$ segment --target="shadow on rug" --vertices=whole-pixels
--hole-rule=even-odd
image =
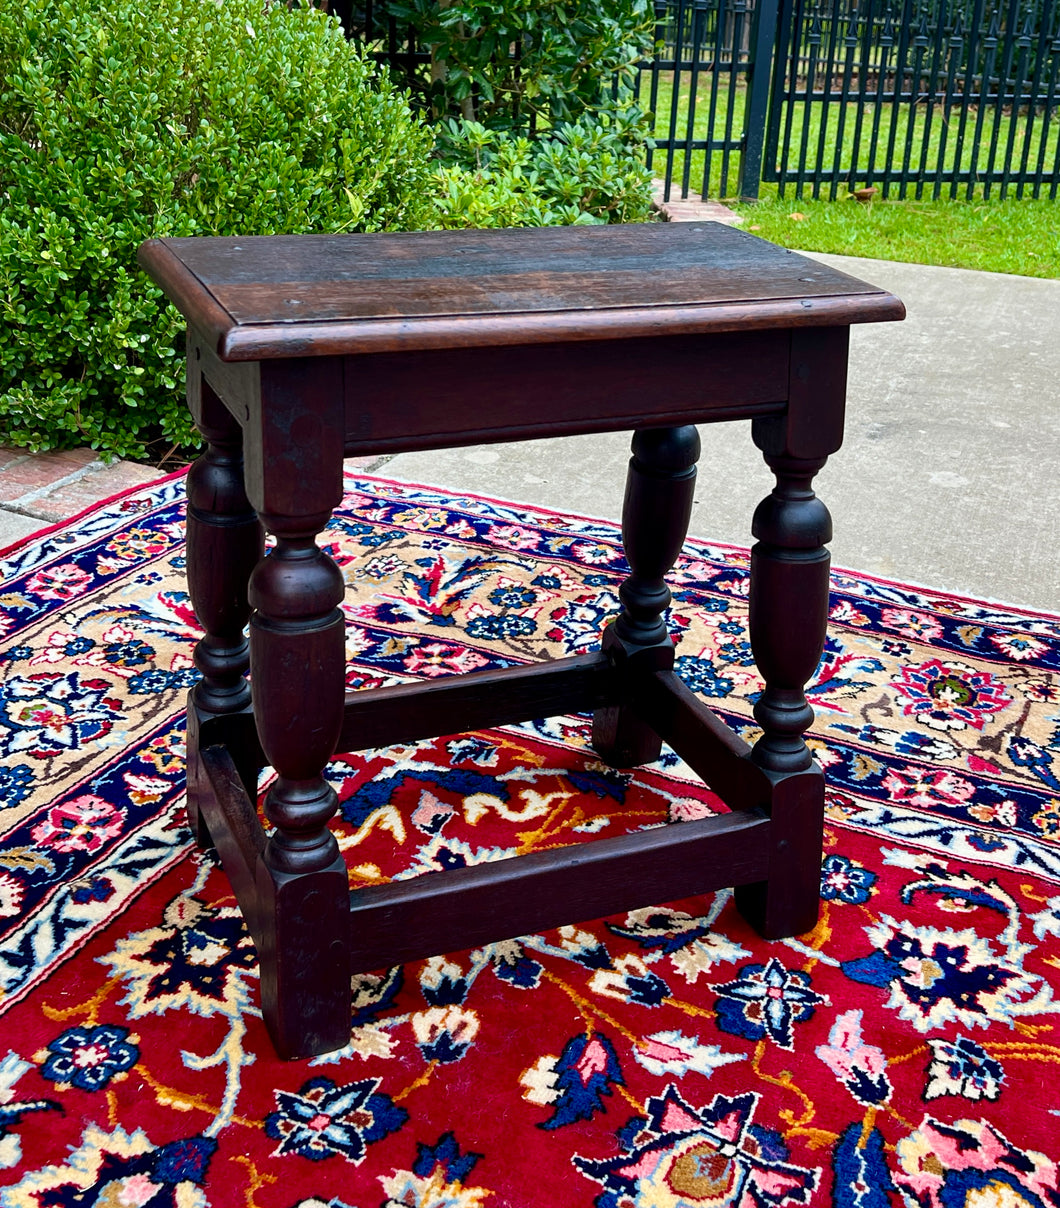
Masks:
[[[834,575],[831,636],[815,684],[813,746],[830,782],[820,925],[809,935],[768,944],[747,929],[724,891],[358,977],[349,1048],[308,1063],[277,1062],[257,1014],[255,953],[214,860],[193,851],[182,814],[184,705],[196,628],[183,585],[183,480],[175,477],[117,500],[8,554],[3,564],[0,730],[0,1204],[3,1208],[87,1205],[470,1208],[478,1205],[676,1208],[808,1204],[863,1208],[1044,1208],[1060,1199],[1060,620],[862,577]],[[362,687],[592,650],[625,570],[615,526],[382,481],[355,480],[326,537],[347,579],[349,685]],[[335,759],[329,771],[342,799],[341,843],[355,884],[370,884],[685,819],[723,808],[674,756],[630,775],[599,764],[588,744],[588,718],[570,717]],[[746,552],[690,541],[672,580],[680,672],[746,737],[758,682],[745,633]]]

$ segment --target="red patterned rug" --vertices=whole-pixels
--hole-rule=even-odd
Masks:
[[[3,560],[0,740],[0,1208],[252,1206],[718,1208],[798,1204],[860,1208],[1046,1208],[1060,1203],[1060,619],[859,576],[835,574],[830,641],[814,684],[814,747],[830,781],[820,925],[799,939],[764,943],[741,922],[726,891],[357,977],[350,1046],[311,1063],[275,1060],[257,1012],[255,953],[214,860],[193,851],[182,819],[184,706],[196,629],[183,585],[183,480],[175,477],[125,496],[13,550]],[[383,481],[356,480],[326,537],[346,577],[350,684],[357,688],[593,649],[625,567],[615,526]],[[337,759],[330,768],[342,800],[341,842],[355,883],[369,884],[700,816],[721,807],[674,757],[627,775],[594,758],[585,717],[569,717]],[[745,634],[746,552],[691,541],[672,580],[681,672],[742,733],[759,685]]]

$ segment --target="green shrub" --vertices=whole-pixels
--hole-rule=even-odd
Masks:
[[[134,265],[140,241],[153,236],[391,229],[436,225],[429,132],[409,111],[406,97],[386,81],[379,83],[334,22],[315,9],[253,0],[102,0],[89,6],[69,0],[0,0],[0,442],[37,449],[88,444],[108,454],[139,457],[152,439],[183,445],[193,438],[182,399],[182,320]]]
[[[645,115],[631,99],[636,61],[650,50],[654,11],[647,0],[378,0],[377,19],[393,17],[411,27],[418,45],[430,49],[430,65],[410,63],[402,77],[438,126],[442,222],[446,226],[518,225],[644,220],[651,208],[650,174],[644,168],[648,126]]]
[[[521,226],[645,221],[651,214],[651,173],[645,166],[635,119],[624,124],[608,114],[584,114],[578,121],[556,128],[549,137],[536,139],[486,128],[479,123],[451,119],[443,128],[438,142],[444,165],[438,169],[442,225],[449,227]]]
[[[654,15],[648,0],[383,0],[378,7],[414,28],[418,44],[430,50],[431,62],[426,75],[411,67],[408,84],[421,92],[436,118],[455,115],[493,127],[530,130],[578,121],[584,114],[612,108],[610,90],[616,75],[631,84],[633,64],[650,49]]]

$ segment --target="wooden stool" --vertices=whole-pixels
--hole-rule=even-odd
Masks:
[[[830,517],[810,483],[841,442],[849,324],[902,318],[902,303],[885,292],[724,225],[701,223],[372,235],[169,239],[144,244],[139,261],[188,319],[188,403],[208,446],[188,475],[188,574],[192,601],[205,633],[194,656],[203,677],[188,696],[188,812],[200,843],[214,843],[259,950],[263,1014],[280,1056],[294,1059],[333,1050],[349,1041],[351,974],[730,886],[743,915],[767,938],[811,929],[817,918],[824,780],[802,737],[813,718],[803,690],[821,655],[827,619]],[[342,457],[621,429],[635,430],[621,530],[631,571],[621,588],[622,611],[593,655],[357,693],[344,693],[343,578],[315,541],[342,497]],[[594,711],[593,744],[604,760],[625,767],[653,760],[665,740],[731,808],[729,814],[350,892],[346,868],[329,826],[337,796],[321,772],[333,754],[578,711]],[[750,596],[751,644],[766,687],[753,711],[763,734],[751,750],[676,678],[664,613],[671,596],[664,582],[687,532],[699,442],[695,424],[747,418],[777,484],[754,514]],[[263,807],[273,830],[267,837],[255,809],[259,770],[267,764],[278,773]],[[263,529],[276,536],[275,550],[263,558]]]

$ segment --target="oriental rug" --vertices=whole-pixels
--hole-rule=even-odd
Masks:
[[[197,628],[183,584],[183,481],[178,475],[120,497],[5,554],[0,602],[0,1208],[149,1205],[153,1208],[503,1208],[761,1208],[784,1204],[862,1208],[1056,1208],[1060,1186],[1060,619],[843,572],[834,575],[830,638],[810,693],[818,713],[811,743],[830,780],[821,921],[810,935],[765,943],[739,919],[727,890],[356,977],[350,1045],[308,1063],[275,1059],[257,1011],[256,955],[212,854],[194,851],[182,814],[184,706]],[[346,576],[350,687],[366,687],[593,649],[626,570],[615,525],[380,480],[355,479],[324,540]],[[575,715],[335,759],[329,772],[341,795],[340,840],[355,884],[365,885],[701,816],[722,807],[673,755],[629,774],[600,764],[588,743],[589,719]],[[690,540],[672,579],[679,671],[747,738],[758,681],[746,636],[747,551]]]

